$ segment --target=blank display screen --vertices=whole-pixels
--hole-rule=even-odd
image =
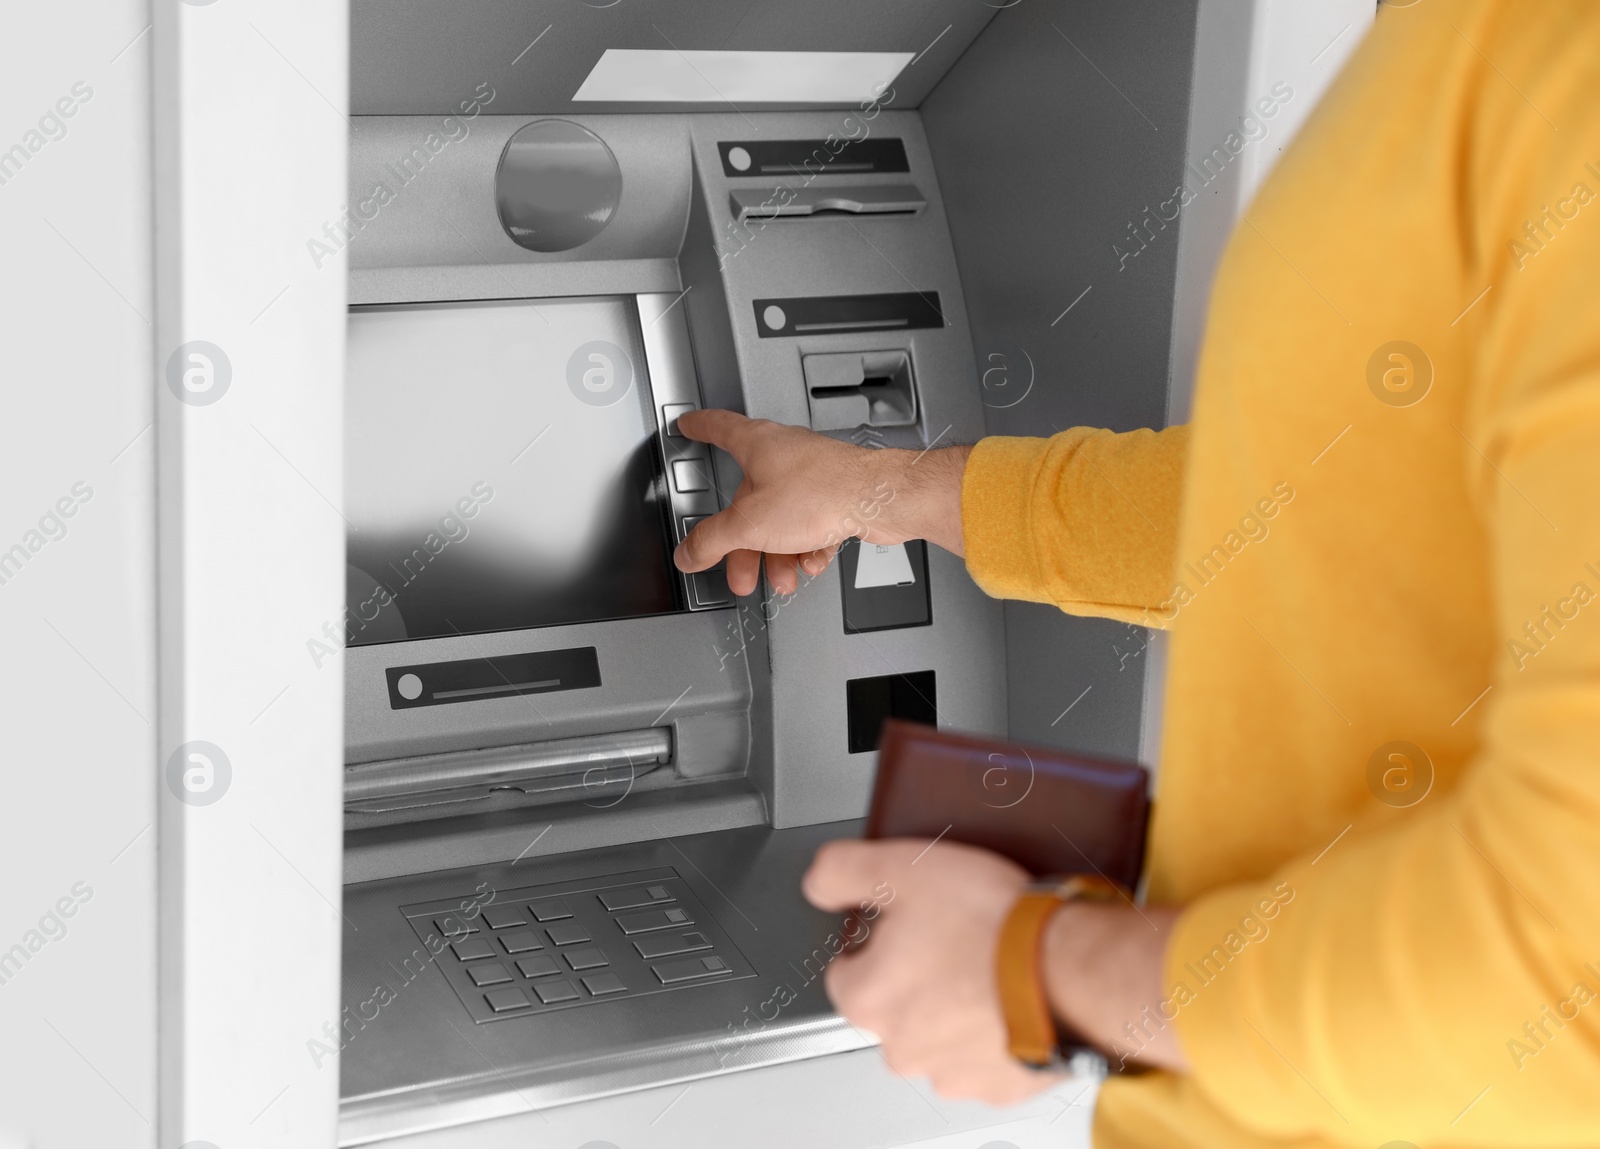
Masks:
[[[669,521],[637,315],[631,297],[359,307],[349,315],[345,414],[348,640],[352,645],[534,627],[666,612],[678,607],[670,559]]]

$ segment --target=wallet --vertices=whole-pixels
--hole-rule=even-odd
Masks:
[[[1142,869],[1150,807],[1148,771],[1137,763],[1101,760],[1063,751],[965,735],[892,718],[885,722],[879,743],[877,772],[864,836],[869,839],[908,838],[957,841],[1005,855],[1035,875],[1092,874],[1108,878],[1130,893],[1137,887]]]

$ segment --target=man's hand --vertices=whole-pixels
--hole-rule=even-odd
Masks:
[[[874,887],[884,882],[893,892],[875,921],[863,923],[871,930],[862,948],[847,950],[830,964],[824,981],[831,1000],[845,1019],[878,1037],[888,1065],[904,1075],[927,1077],[942,1096],[980,1099],[993,1104],[1013,1104],[1060,1082],[1060,1075],[1030,1070],[1008,1055],[1006,1030],[997,995],[995,963],[998,934],[1006,915],[1030,877],[1024,870],[997,854],[956,843],[894,840],[881,842],[834,841],[821,847],[802,884],[806,898],[823,910],[849,911],[874,898]]]
[[[861,947],[844,951],[827,969],[825,986],[836,1008],[851,1023],[879,1037],[887,1063],[903,1074],[927,1076],[940,1094],[1009,1105],[1057,1084],[1061,1076],[1026,1068],[1011,1058],[998,995],[995,960],[1000,928],[1030,875],[1001,855],[958,843],[893,840],[880,842],[834,841],[821,848],[803,881],[803,894],[819,909],[845,911],[876,901],[883,906]],[[1188,1067],[1173,1027],[1160,1012],[1162,963],[1177,908],[1081,902],[1066,903],[1050,918],[1043,941],[1042,963],[1046,994],[1057,1020],[1102,1050],[1120,1049],[1146,1064],[1181,1071]]]
[[[677,550],[674,561],[681,571],[702,571],[726,557],[728,582],[735,594],[746,595],[756,590],[763,553],[773,590],[793,594],[802,568],[811,577],[824,571],[842,541],[853,536],[884,545],[922,538],[961,555],[960,482],[969,448],[955,447],[923,452],[855,447],[805,429],[746,417],[724,410],[703,410],[680,415],[677,426],[687,437],[719,446],[737,461],[745,475],[730,507],[698,524]]]

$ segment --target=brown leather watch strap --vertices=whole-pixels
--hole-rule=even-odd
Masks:
[[[1127,898],[1127,893],[1111,880],[1091,875],[1072,875],[1062,878],[1046,879],[1028,886],[1013,905],[999,934],[996,965],[999,995],[1007,1030],[1010,1054],[1026,1064],[1040,1068],[1058,1061],[1059,1038],[1042,978],[1042,941],[1047,921],[1063,903],[1077,899],[1108,900]]]

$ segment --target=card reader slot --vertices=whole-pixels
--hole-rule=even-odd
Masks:
[[[344,794],[346,808],[373,812],[415,804],[416,795],[453,795],[452,801],[495,787],[621,770],[648,770],[672,762],[672,737],[668,727],[654,727],[649,729],[358,764],[345,769]]]
[[[777,189],[737,188],[729,192],[732,215],[737,219],[805,219],[828,214],[858,216],[891,215],[913,215],[925,208],[926,200],[917,187],[909,184],[887,185],[876,184],[806,188],[797,192],[787,188],[788,198],[780,198]]]
[[[916,422],[918,409],[915,378],[910,353],[902,348],[879,351],[817,353],[802,356],[802,369],[807,386],[812,429],[820,431],[853,429],[860,426],[883,427],[913,426]]]

